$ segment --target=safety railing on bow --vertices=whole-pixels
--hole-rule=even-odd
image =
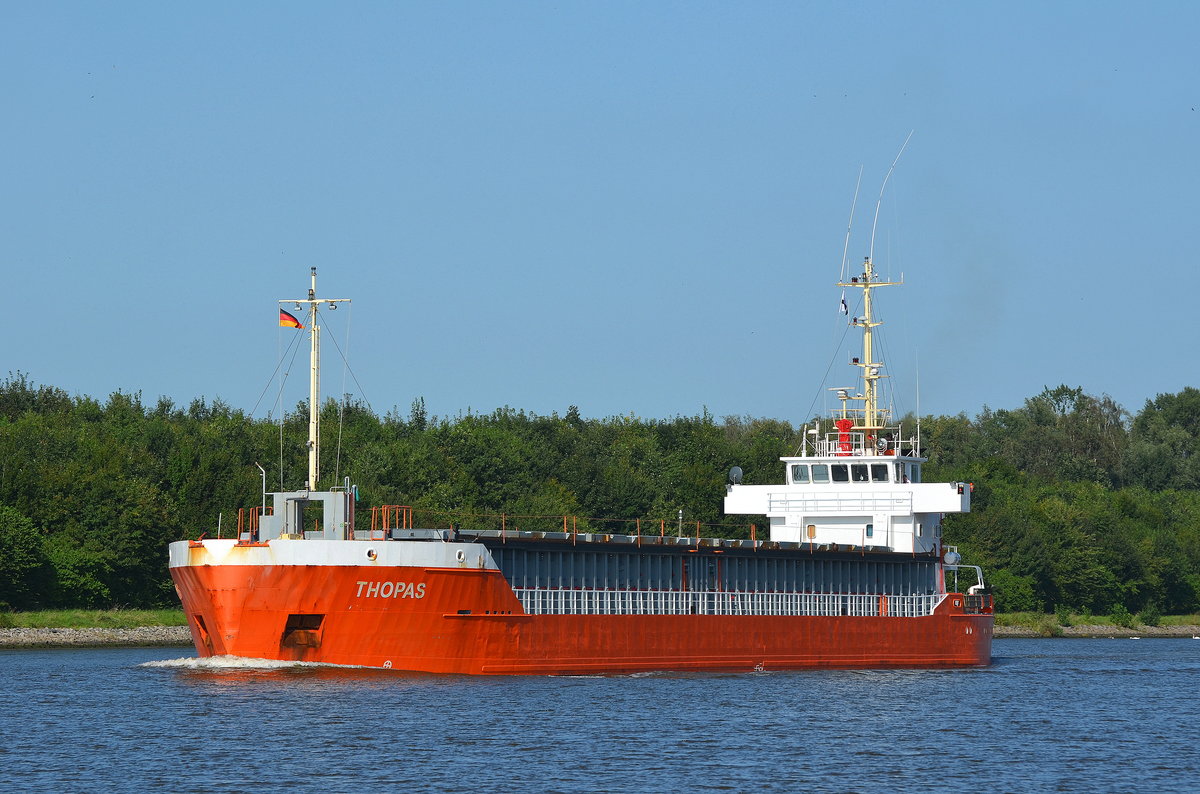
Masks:
[[[385,540],[390,529],[409,529],[413,527],[412,508],[408,506],[385,505],[371,508],[371,524],[370,531],[372,540]]]

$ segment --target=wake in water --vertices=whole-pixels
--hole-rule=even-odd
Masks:
[[[218,655],[210,657],[183,657],[175,659],[149,661],[141,663],[139,667],[164,668],[209,671],[232,670],[271,670],[312,668],[321,669],[375,669],[352,665],[339,665],[319,662],[293,661],[247,658],[225,655]]]
[[[183,679],[225,686],[246,684],[257,686],[263,684],[281,684],[287,687],[330,686],[420,686],[454,684],[461,681],[461,676],[434,675],[359,665],[334,664],[321,662],[276,660],[219,655],[210,657],[189,657],[141,662],[137,667],[171,671]]]

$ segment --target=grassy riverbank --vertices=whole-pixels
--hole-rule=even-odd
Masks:
[[[0,628],[87,628],[120,629],[188,625],[181,609],[136,610],[132,609],[88,610],[72,609],[23,612],[0,612]]]
[[[1192,636],[1200,622],[1200,614],[1162,616],[1098,615],[1066,613],[1048,614],[1025,612],[996,614],[996,636],[1030,634],[1047,637],[1068,636],[1103,636],[1109,633],[1123,634],[1132,633],[1144,633],[1148,635]]]

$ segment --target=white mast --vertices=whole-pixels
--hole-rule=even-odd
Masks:
[[[309,428],[308,451],[308,476],[306,490],[316,491],[319,474],[320,352],[320,328],[316,323],[318,303],[327,303],[331,310],[336,309],[338,303],[349,302],[349,299],[325,299],[316,297],[316,267],[311,267],[311,285],[306,299],[283,300],[279,303],[294,303],[298,309],[307,306],[311,348],[310,353]]]

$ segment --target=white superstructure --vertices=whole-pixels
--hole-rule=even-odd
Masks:
[[[944,513],[969,512],[971,485],[966,483],[923,483],[920,469],[926,459],[921,457],[917,441],[904,435],[904,427],[889,424],[889,411],[880,405],[879,388],[884,363],[873,358],[872,330],[882,323],[873,318],[871,289],[895,284],[876,280],[872,262],[866,258],[862,274],[837,286],[863,289],[864,316],[852,318],[851,324],[863,330],[863,353],[849,362],[862,370],[862,393],[846,388],[835,388],[840,405],[832,418],[806,431],[798,456],[781,458],[786,467],[783,485],[744,485],[734,481],[725,499],[725,513],[766,515],[770,522],[772,540],[827,546],[845,546],[901,553],[942,555],[941,524]]]
[[[786,465],[786,483],[779,485],[731,485],[725,500],[725,513],[765,515],[770,519],[771,540],[882,549],[898,552],[939,554],[941,543],[941,517],[947,513],[970,511],[970,486],[962,483],[920,483],[921,457],[868,455],[860,450],[847,456],[814,455],[782,458]]]

